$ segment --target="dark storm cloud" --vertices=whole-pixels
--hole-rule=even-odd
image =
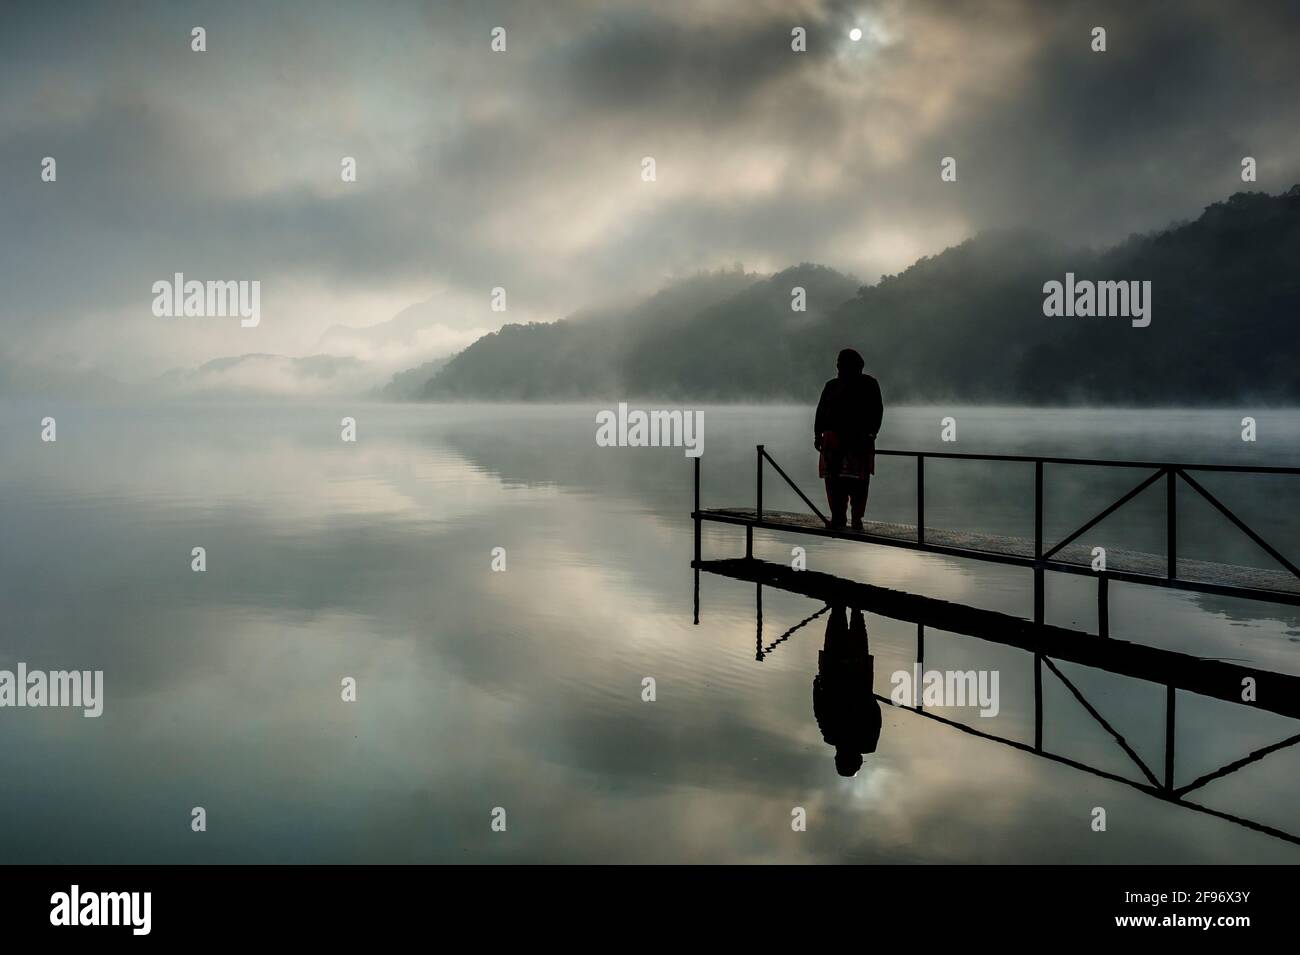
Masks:
[[[963,200],[976,223],[1013,222],[1044,227],[1068,239],[1101,242],[1197,214],[1204,205],[1248,187],[1239,178],[1241,157],[1252,154],[1260,161],[1262,188],[1278,192],[1300,177],[1295,124],[1281,90],[1295,85],[1299,73],[1281,51],[1300,42],[1300,20],[1295,5],[1252,5],[1249,11],[1213,3],[1112,6],[1099,13],[1095,5],[1075,4],[1034,22],[1039,39],[1024,81],[1010,88],[1003,100],[961,121],[960,148],[970,161],[966,167],[986,188],[963,190]],[[1108,51],[1097,55],[1078,39],[1100,24],[1108,29]]]
[[[773,13],[747,21],[741,17],[728,29],[703,29],[689,23],[664,20],[648,8],[605,18],[571,44],[548,55],[542,65],[562,77],[560,93],[568,97],[568,108],[613,111],[631,110],[673,123],[725,124],[740,121],[766,85],[800,72],[804,62],[790,54],[790,16]]]
[[[0,206],[7,226],[0,252],[0,279],[6,288],[6,351],[21,353],[76,325],[71,347],[86,355],[132,353],[131,335],[147,331],[148,284],[179,269],[206,277],[248,277],[361,301],[443,285],[476,302],[494,285],[506,285],[529,317],[556,317],[589,303],[640,293],[678,272],[733,263],[773,269],[811,259],[872,279],[988,227],[1022,224],[1095,245],[1197,214],[1204,205],[1240,189],[1240,157],[1258,158],[1261,188],[1278,192],[1300,178],[1294,98],[1300,11],[1292,2],[1170,4],[993,2],[677,3],[431,4],[92,5],[58,16],[35,4],[9,15],[0,48]],[[328,322],[310,305],[281,305],[275,327],[308,350]],[[358,157],[360,182],[343,187],[337,165],[344,154]],[[39,160],[52,154],[60,165],[57,185],[39,182]],[[189,52],[189,28],[207,27],[209,52]],[[488,51],[489,29],[507,27],[508,53]],[[958,159],[958,183],[939,182],[941,157]],[[790,52],[790,29],[808,29],[808,53]],[[640,182],[641,157],[656,158],[658,182]],[[1089,50],[1092,27],[1108,30],[1108,52]],[[356,324],[385,320],[392,313],[357,315]]]

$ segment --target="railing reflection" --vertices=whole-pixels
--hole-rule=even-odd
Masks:
[[[880,732],[880,705],[903,709],[969,735],[995,742],[1135,789],[1157,798],[1300,846],[1300,835],[1186,799],[1187,794],[1300,742],[1300,732],[1253,751],[1179,786],[1175,780],[1177,693],[1183,691],[1300,720],[1300,676],[1095,636],[988,611],[749,558],[692,562],[694,570],[753,583],[756,587],[756,660],[761,663],[816,620],[829,613],[814,686],[814,711],[825,741],[836,749],[835,766],[843,775],[853,775],[862,764],[862,757],[875,751]],[[988,732],[914,705],[903,704],[874,691],[874,666],[864,619],[865,611],[916,623],[915,663],[924,664],[926,626],[1030,652],[1034,662],[1034,740],[1032,744]],[[1116,727],[1108,722],[1058,664],[1062,660],[1113,674],[1153,682],[1165,687],[1165,740],[1162,773],[1153,771]],[[1043,669],[1061,683],[1094,722],[1108,734],[1142,775],[1137,780],[1044,748]],[[765,645],[762,618],[762,589],[767,586],[819,600],[825,605]],[[1244,680],[1256,691],[1252,699],[1243,699]]]

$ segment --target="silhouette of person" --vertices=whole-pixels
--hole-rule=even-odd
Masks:
[[[852,610],[852,624],[846,623],[846,607],[834,605],[828,618],[823,649],[818,653],[818,671],[813,682],[813,704],[814,714],[825,742],[835,748],[835,766],[841,776],[852,778],[863,765],[863,755],[876,751],[882,724],[880,705],[873,695],[874,660],[870,654],[864,616],[861,610]]]
[[[875,377],[863,373],[864,362],[857,350],[846,348],[838,354],[837,377],[826,382],[817,406],[814,425],[814,448],[820,452],[819,475],[824,479],[831,516],[831,529],[843,529],[850,499],[852,503],[852,528],[862,531],[871,475],[874,471],[875,440],[883,418],[883,402],[879,385]]]

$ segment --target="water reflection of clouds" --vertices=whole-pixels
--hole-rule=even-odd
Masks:
[[[305,519],[331,520],[352,515],[403,516],[429,520],[466,517],[494,503],[501,483],[491,475],[470,466],[457,452],[383,440],[324,447],[280,439],[250,448],[191,445],[179,447],[150,444],[116,453],[78,453],[78,448],[60,449],[74,459],[33,463],[31,456],[22,457],[6,479],[7,493],[16,496],[151,504],[180,511],[210,512],[235,504],[259,511],[263,520],[293,525]],[[538,497],[548,493],[544,487],[526,490]]]
[[[566,423],[530,419],[518,444],[506,426],[478,428],[481,455],[465,436],[448,448],[434,429],[413,440],[382,426],[354,448],[272,438],[209,448],[207,437],[126,446],[77,470],[30,462],[0,479],[7,501],[66,499],[71,506],[44,510],[40,527],[11,514],[7,525],[33,541],[4,587],[14,629],[4,651],[106,663],[110,705],[97,736],[38,719],[0,724],[18,782],[0,806],[31,824],[16,842],[16,858],[49,858],[40,838],[62,826],[107,857],[218,859],[745,861],[1194,861],[1295,858],[1295,850],[1042,761],[887,709],[879,748],[854,780],[840,780],[812,715],[811,684],[822,636],[814,627],[755,664],[752,586],[708,585],[702,626],[690,626],[689,469],[657,471],[647,462],[559,441],[551,453],[568,459],[521,481]],[[918,555],[815,548],[809,561],[843,564],[855,578],[1019,609],[993,578]],[[161,817],[202,799],[222,822],[202,849],[159,832]],[[872,619],[878,690],[887,691],[887,657],[906,659],[908,628]],[[1110,718],[1152,726],[1144,701],[1092,686]],[[769,636],[811,612],[806,599],[764,597]],[[196,520],[213,542],[210,573],[196,581],[185,557]],[[1186,602],[1178,633],[1209,641],[1222,634],[1215,620]],[[964,663],[989,657],[933,634],[930,652]],[[102,794],[97,809],[73,787],[54,800],[49,786],[71,773]],[[509,808],[510,838],[493,841],[486,815],[493,804]],[[1087,829],[1089,807],[1108,806],[1113,830],[1103,837]],[[337,697],[340,675],[357,676],[360,702],[351,708]],[[102,832],[108,818],[144,840],[132,849]],[[507,546],[508,572],[489,572],[489,548]],[[1219,719],[1203,737],[1229,742],[1238,729]],[[790,831],[793,806],[809,809],[809,832]],[[641,702],[641,677],[656,677],[659,701]],[[1026,708],[1010,700],[1003,713],[1023,722]],[[1090,594],[1078,594],[1077,610],[1091,612]]]

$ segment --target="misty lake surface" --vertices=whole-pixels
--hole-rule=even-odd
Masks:
[[[0,708],[0,862],[958,862],[1300,862],[1300,845],[886,705],[878,745],[853,779],[840,776],[812,711],[825,616],[796,631],[759,662],[754,651],[822,608],[816,600],[766,587],[757,633],[754,584],[703,574],[699,625],[692,624],[692,463],[679,448],[597,448],[594,406],[315,404],[92,406],[11,402],[0,406],[0,582],[4,624],[0,668],[104,670],[104,715],[94,720],[70,709]],[[1300,413],[1274,410],[1154,411],[888,407],[882,447],[1249,464],[1300,465]],[[1111,596],[1111,637],[1300,675],[1300,609],[1116,583]],[[1030,571],[860,543],[757,532],[756,556],[789,565],[794,545],[806,548],[808,569],[1024,617],[1033,613]],[[702,504],[753,506],[755,445],[761,443],[820,506],[809,407],[705,407]],[[932,460],[926,467],[927,525],[1033,537],[1033,466]],[[1184,692],[1178,694],[1176,783],[1181,785],[1300,731],[1300,721]],[[1032,654],[988,641],[926,629],[926,668],[998,670],[999,714],[949,706],[941,714],[993,735],[1033,742]],[[1225,814],[1300,834],[1300,748],[1289,747],[1199,789],[1187,798]],[[1158,776],[1163,768],[1165,689],[1157,685],[1062,662],[1059,668]],[[1140,783],[1142,772],[1054,674],[1044,673],[1044,749]],[[1293,561],[1300,559],[1300,479],[1210,473],[1202,481]],[[1142,472],[1047,468],[1046,538],[1057,541],[1140,480]],[[1179,545],[1185,556],[1268,566],[1269,560],[1206,503],[1181,494]],[[1099,528],[1089,542],[1163,553],[1163,489],[1157,485]],[[912,667],[916,625],[866,612],[876,691],[888,697],[892,672]],[[1046,622],[1096,632],[1095,581],[1048,574]],[[914,465],[882,458],[873,483],[869,519],[914,521]],[[744,529],[705,524],[704,557],[743,556]],[[769,467],[764,498],[768,508],[802,509]],[[957,418],[957,443],[940,442],[940,418]],[[1258,419],[1258,442],[1241,441],[1242,416]],[[342,417],[357,418],[357,442],[340,440]],[[39,440],[44,416],[57,418],[57,442]],[[207,832],[191,831],[192,808],[206,809]],[[207,572],[190,570],[196,546],[206,548]],[[341,699],[346,677],[356,679],[356,702]],[[505,548],[506,570],[493,571],[493,548]],[[806,811],[806,832],[791,828],[795,808]],[[491,828],[496,808],[505,809],[506,831]],[[1096,808],[1105,809],[1106,831],[1093,831]]]

